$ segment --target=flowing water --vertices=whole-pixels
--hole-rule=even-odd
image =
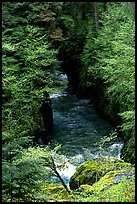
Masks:
[[[116,137],[112,134],[114,130],[112,125],[106,120],[102,118],[96,111],[88,99],[83,99],[81,100],[77,99],[75,95],[71,95],[69,92],[65,91],[60,93],[51,95],[52,106],[54,122],[52,141],[53,144],[61,144],[61,150],[60,148],[61,153],[60,158],[63,162],[68,159],[70,160],[66,163],[66,168],[59,170],[60,173],[68,185],[68,183],[70,178],[73,174],[78,166],[84,162],[90,160],[104,156],[114,156],[120,159],[120,152],[123,145],[122,139]],[[65,75],[61,75],[65,82],[66,79]]]

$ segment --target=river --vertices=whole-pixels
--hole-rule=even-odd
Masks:
[[[52,145],[61,145],[61,150],[60,159],[63,163],[63,161],[70,160],[66,164],[65,168],[60,170],[59,171],[61,175],[64,179],[67,185],[70,178],[76,170],[77,167],[84,162],[90,160],[104,156],[112,156],[116,157],[120,159],[120,152],[122,148],[123,144],[123,140],[113,135],[114,129],[110,122],[102,118],[99,114],[95,109],[89,99],[85,99],[79,100],[75,95],[71,95],[67,90],[66,92],[64,86],[64,91],[56,94],[51,94],[51,98],[54,122],[53,126]],[[65,81],[68,78],[64,75],[61,75],[62,79]]]

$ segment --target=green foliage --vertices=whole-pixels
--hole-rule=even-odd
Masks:
[[[117,123],[115,124],[121,125],[121,131],[127,141],[126,137],[127,138],[134,137],[135,135],[134,129],[135,125],[134,120],[135,98],[135,68],[134,70],[135,62],[135,46],[134,42],[135,32],[135,24],[132,13],[127,12],[131,9],[130,4],[121,2],[116,3],[112,2],[114,3],[109,3],[107,10],[101,14],[100,19],[101,27],[96,37],[93,33],[90,25],[88,33],[87,39],[82,56],[83,67],[81,70],[80,79],[80,83],[79,88],[86,88],[92,93],[88,94],[92,97],[96,98],[95,102],[98,101],[98,105],[104,114]]]
[[[62,14],[63,15],[59,16],[59,20],[60,24],[63,29],[64,33],[64,39],[59,47],[59,57],[63,62],[62,66],[65,72],[68,76],[69,84],[75,93],[76,91],[79,79],[79,71],[81,67],[81,63],[80,54],[82,53],[86,35],[87,33],[87,20],[90,15],[90,18],[93,18],[93,7],[91,3],[89,2],[79,2],[81,3],[75,2],[65,2],[62,9]]]
[[[120,114],[120,116],[121,116],[123,120],[123,125],[122,123],[121,128],[125,135],[125,142],[129,140],[131,136],[134,136],[135,134],[135,112],[133,111],[126,111]]]
[[[122,156],[125,160],[126,161],[134,163],[135,159],[135,111],[126,111],[120,114],[120,115],[122,119],[123,122],[120,128],[122,129],[120,130],[124,133],[124,137],[125,145],[122,150]]]
[[[49,42],[48,37],[47,30],[36,25],[40,19],[37,15],[40,11],[40,7],[37,7],[38,3],[32,4],[27,2],[21,3],[3,3],[3,22],[4,28],[2,34],[3,43],[2,46],[2,73],[3,77],[2,84],[3,93],[2,98],[3,102],[2,121],[2,141],[3,145],[2,149],[3,169],[3,202],[20,201],[32,201],[36,200],[35,196],[40,190],[40,179],[48,174],[49,177],[50,173],[45,164],[45,160],[41,158],[52,153],[45,148],[41,149],[34,147],[32,149],[33,142],[33,138],[35,135],[37,129],[43,129],[44,127],[43,120],[41,115],[40,108],[44,100],[49,98],[49,92],[52,92],[60,86],[61,81],[57,81],[54,77],[53,78],[55,71],[57,75],[61,71],[58,71],[60,63],[57,59],[57,50],[54,49]]]
[[[87,22],[88,32],[86,36],[86,42],[84,46],[83,51],[81,54],[81,62],[83,66],[82,68],[81,66],[79,77],[80,75],[79,88],[80,89],[84,89],[90,87],[92,87],[94,89],[98,80],[96,80],[100,77],[97,73],[97,70],[95,69],[93,65],[95,64],[95,52],[96,48],[94,40],[97,34],[95,28],[94,21],[91,17]],[[94,77],[95,75],[96,77],[96,78]]]
[[[134,112],[134,94],[135,90],[134,77],[135,73],[134,68],[134,4],[129,2],[117,3],[113,2],[108,4],[106,12],[104,12],[104,3],[99,3],[99,11],[101,28],[97,33],[95,28],[94,9],[92,2],[24,2],[2,2],[2,9],[2,102],[2,174],[3,202],[24,202],[70,201],[87,201],[110,201],[114,199],[121,202],[132,201],[134,197],[122,199],[118,196],[115,198],[115,190],[119,196],[118,190],[113,187],[112,191],[103,192],[102,197],[93,196],[88,198],[83,192],[70,192],[69,188],[65,186],[59,174],[57,169],[64,165],[56,165],[54,162],[58,148],[53,150],[46,147],[41,147],[33,146],[33,139],[37,129],[43,129],[44,125],[40,111],[40,107],[45,99],[49,99],[49,93],[60,91],[61,80],[56,78],[60,72],[60,62],[57,57],[63,60],[63,67],[66,73],[73,78],[74,82],[78,84],[80,78],[80,92],[84,91],[88,88],[88,96],[92,95],[89,90],[99,96],[100,100],[99,104],[104,108],[104,112],[112,117],[121,119],[120,130],[124,133],[125,146],[122,152],[124,157],[128,161],[132,160],[133,164],[135,159],[134,148],[135,123]],[[54,184],[49,184],[47,180],[50,175],[55,175],[60,179],[63,185],[57,186]],[[119,184],[119,189],[125,193],[125,185],[129,192],[133,195],[133,185],[130,187],[129,183]],[[105,138],[107,143],[109,138]],[[124,197],[126,193],[120,195]]]
[[[47,181],[45,180],[49,178],[49,176],[54,175],[53,163],[51,161],[51,155],[55,154],[59,147],[52,150],[47,146],[48,147],[30,147],[26,149],[22,148],[16,156],[14,156],[14,160],[6,161],[8,160],[3,160],[3,178],[2,176],[3,182],[3,201],[35,201],[39,199],[38,195],[41,191],[41,186],[45,185],[46,186],[47,185],[41,182]],[[45,194],[45,198],[46,200],[46,196]],[[55,164],[54,167],[55,169]]]
[[[121,16],[120,12],[123,8],[123,4],[119,4],[121,5],[112,10],[113,6],[109,11],[109,15],[105,15],[104,19],[105,23],[96,41],[98,45],[103,46],[103,49],[97,51],[98,61],[96,68],[100,69],[100,74],[104,80],[105,85],[104,96],[108,100],[108,104],[106,107],[106,111],[110,115],[114,114],[114,118],[117,113],[123,118],[121,129],[124,135],[125,142],[132,137],[133,138],[135,137],[135,122],[134,118],[135,100],[135,68],[134,70],[135,62],[135,51],[134,40],[135,32],[134,21],[127,13],[123,13],[123,16]],[[134,145],[129,145],[127,146],[131,146],[127,149],[127,152],[131,151],[134,155]],[[134,156],[131,157],[131,161],[134,162]],[[134,138],[132,140],[132,144],[134,143]],[[114,107],[118,106],[118,110]],[[113,27],[111,26],[113,22]],[[127,161],[127,156],[125,158]]]
[[[7,108],[3,113],[4,121],[6,116],[8,118],[7,123],[9,128],[14,125],[12,118],[21,125],[20,127],[20,131],[27,129],[33,130],[37,128],[38,125],[41,126],[41,116],[38,117],[39,113],[39,109],[42,103],[42,100],[48,97],[47,91],[47,87],[49,88],[53,86],[53,81],[50,75],[50,71],[54,69],[57,66],[56,51],[49,49],[48,41],[46,44],[46,36],[37,36],[40,30],[31,26],[27,26],[29,27],[24,28],[24,34],[26,33],[27,38],[22,40],[18,43],[14,44],[14,56],[8,57],[7,53],[11,47],[11,51],[13,51],[13,47],[10,42],[10,47],[4,40],[3,45],[3,81],[4,103],[4,109]],[[3,40],[7,37],[8,40],[8,36],[6,35]],[[32,40],[33,36],[36,39]],[[15,130],[15,127],[12,128]]]

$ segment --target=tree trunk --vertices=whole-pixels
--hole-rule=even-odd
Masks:
[[[57,179],[58,177],[64,187],[69,194],[70,192],[70,191],[62,178],[58,172],[56,168],[56,165],[55,165],[53,157],[52,156],[50,157],[52,164],[52,169],[57,177]]]
[[[106,2],[104,3],[105,7],[105,12],[108,8],[109,2]]]
[[[98,6],[98,2],[93,2],[94,8],[95,22],[97,31],[99,28],[99,13]]]

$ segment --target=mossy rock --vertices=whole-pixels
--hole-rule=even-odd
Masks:
[[[92,186],[93,189],[92,194],[93,192],[93,197],[98,197],[99,201],[102,202],[134,202],[135,200],[135,169],[136,168],[132,167],[124,171],[123,169],[116,171],[111,171],[107,173],[96,183]]]
[[[100,201],[101,202],[135,202],[135,186],[134,182],[130,182],[124,181],[117,184],[118,185],[113,185],[109,188],[106,190],[105,190],[99,194],[98,193],[98,198]]]
[[[84,184],[80,186],[78,190],[83,196],[83,202],[90,202],[88,201],[97,202],[134,202],[135,200],[135,168],[130,166],[128,169],[123,169],[119,170],[111,171],[107,173],[102,177],[100,178],[98,182],[94,183],[92,186],[87,184]],[[87,196],[88,194],[88,198]]]
[[[92,191],[93,193],[98,194],[104,190],[106,190],[110,188],[115,185],[119,184],[119,183],[124,181],[131,182],[135,182],[135,168],[133,167],[129,167],[129,169],[123,169],[119,170],[111,171],[107,173],[102,177],[101,177],[99,181],[92,185],[93,191]]]
[[[86,162],[79,166],[76,171],[70,179],[69,185],[72,190],[79,188],[80,185],[85,184],[93,185],[96,182],[108,172],[111,171],[123,169],[127,169],[132,165],[129,163],[123,162],[123,161],[113,157],[109,157],[109,158],[102,157],[91,161]]]

